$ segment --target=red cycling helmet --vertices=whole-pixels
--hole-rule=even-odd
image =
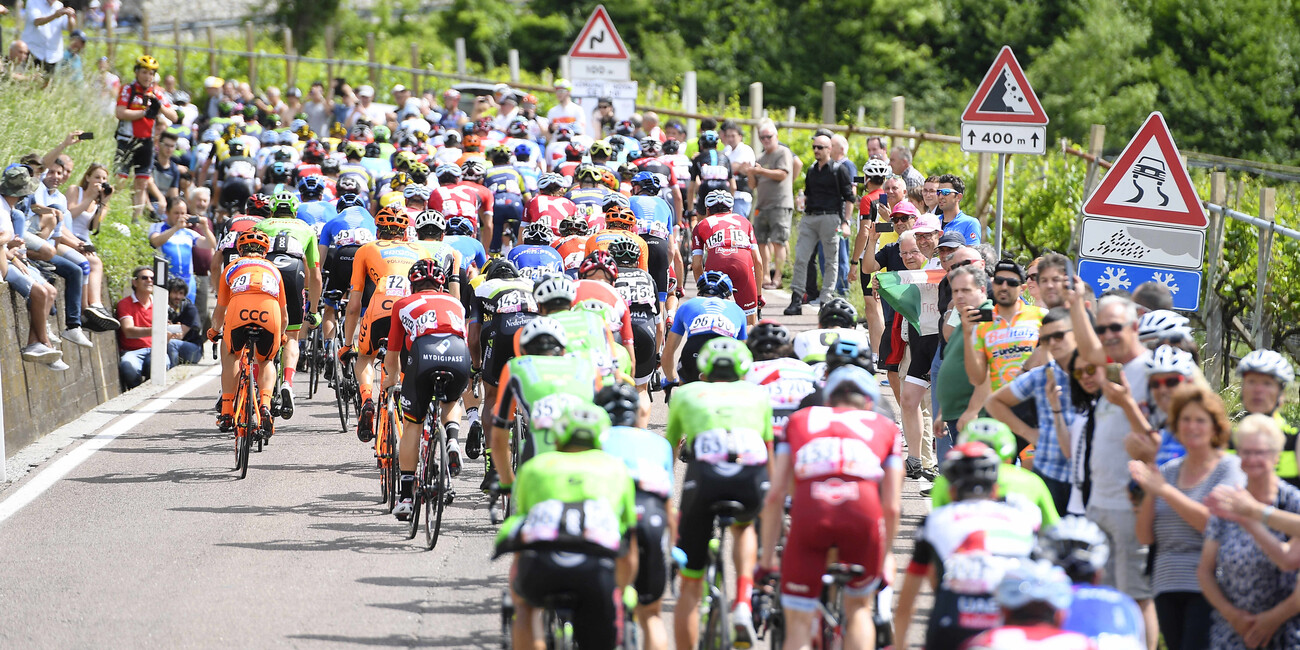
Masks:
[[[439,291],[446,287],[447,277],[446,273],[434,260],[422,259],[416,261],[408,271],[408,278],[412,286],[425,281],[432,282]]]
[[[262,193],[257,193],[248,197],[245,204],[244,213],[248,215],[266,217],[271,216],[271,209],[270,207],[271,197]]]
[[[589,272],[597,270],[602,270],[606,272],[611,281],[616,280],[618,276],[618,266],[612,255],[608,252],[604,250],[596,250],[587,255],[579,267],[578,274],[580,278],[584,278]]]

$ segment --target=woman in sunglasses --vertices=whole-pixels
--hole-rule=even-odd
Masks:
[[[1149,362],[1148,385],[1151,405],[1155,407],[1151,412],[1150,425],[1146,431],[1132,431],[1124,443],[1131,458],[1145,462],[1155,462],[1158,467],[1167,462],[1185,455],[1186,450],[1171,431],[1168,419],[1174,390],[1184,383],[1204,380],[1192,354],[1169,345],[1163,345],[1155,350]]]

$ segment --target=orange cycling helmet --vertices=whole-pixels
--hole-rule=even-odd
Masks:
[[[481,138],[475,134],[466,135],[462,142],[462,148],[466,151],[477,151],[481,146]]]
[[[264,232],[254,229],[250,229],[241,233],[236,242],[236,250],[243,255],[253,251],[247,250],[253,248],[261,249],[254,252],[266,253],[269,250],[271,243],[269,236]]]
[[[607,168],[602,168],[601,170],[603,183],[612,191],[618,192],[620,188],[620,181],[616,174],[611,170]]]
[[[612,229],[631,230],[636,226],[637,220],[630,208],[616,205],[605,212],[604,216],[607,227]]]
[[[409,225],[409,218],[404,209],[399,209],[392,206],[384,206],[378,212],[375,217],[376,226],[380,228],[395,228],[406,229]]]

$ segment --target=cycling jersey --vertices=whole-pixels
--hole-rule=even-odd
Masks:
[[[1035,506],[1041,514],[1043,527],[1053,527],[1059,520],[1059,514],[1055,506],[1053,499],[1044,482],[1036,473],[1017,466],[1003,463],[999,467],[997,481],[999,496],[1016,494]],[[938,508],[951,503],[951,496],[946,476],[938,475],[933,482],[931,494],[932,508]]]
[[[565,270],[575,271],[569,275],[576,275],[576,271],[586,257],[588,237],[579,235],[570,235],[555,240],[550,244],[562,257]]]
[[[796,357],[809,364],[824,362],[826,354],[830,346],[839,340],[851,341],[857,344],[860,349],[870,350],[870,337],[864,332],[856,329],[835,327],[836,328],[815,329],[801,332],[794,337],[793,348]]]
[[[1143,613],[1132,598],[1114,588],[1100,585],[1075,585],[1073,598],[1063,629],[1079,633],[1093,640],[1101,650],[1144,650],[1147,646]]]
[[[509,164],[488,168],[484,176],[484,184],[496,200],[500,200],[504,196],[509,197],[517,201],[521,201],[527,193],[525,180],[518,170]]]
[[[524,355],[512,359],[502,368],[498,382],[497,402],[493,408],[496,426],[506,428],[517,409],[527,419],[538,409],[541,416],[546,410],[543,402],[558,395],[572,396],[591,402],[598,384],[595,366],[586,358],[563,356],[556,357],[548,356]],[[531,431],[518,453],[517,464],[522,466],[526,461],[540,454],[554,450],[554,438],[549,435],[536,435]]]
[[[394,240],[379,240],[361,246],[357,251],[352,270],[351,290],[363,292],[362,304],[352,308],[363,308],[358,342],[361,354],[374,354],[378,349],[379,338],[388,335],[391,325],[390,317],[393,305],[410,294],[409,269],[417,260],[429,258],[427,252],[412,243]]]
[[[449,220],[454,217],[464,217],[472,221],[476,229],[480,226],[478,215],[482,200],[476,191],[462,183],[443,185],[433,190],[428,201],[428,209],[441,212]]]
[[[486,252],[480,241],[474,237],[449,235],[444,237],[444,241],[450,244],[460,253],[461,265],[461,270],[468,270],[471,265],[481,269],[487,262]]]
[[[653,319],[658,312],[659,302],[654,281],[648,272],[638,268],[626,267],[619,267],[619,277],[614,282],[613,286],[626,304],[634,318],[648,318]]]
[[[506,258],[518,268],[522,277],[527,278],[535,282],[545,275],[552,273],[563,273],[564,269],[563,259],[555,249],[545,245],[530,245],[525,244],[512,247]]]
[[[640,251],[637,261],[636,266],[642,270],[648,270],[649,249],[645,240],[631,231],[623,230],[606,229],[589,236],[585,249],[588,254],[597,250],[603,250],[608,251],[611,244],[621,239],[629,240],[636,244]]]
[[[663,595],[669,579],[668,563],[669,551],[667,502],[672,496],[674,479],[672,447],[660,434],[649,430],[624,426],[613,426],[602,443],[602,450],[623,460],[636,487],[638,559],[638,572],[633,584],[640,604],[647,605],[659,601]]]
[[[217,293],[217,305],[226,307],[224,328],[227,351],[233,354],[242,349],[247,342],[247,327],[260,327],[268,333],[262,337],[257,354],[263,360],[270,359],[278,351],[279,341],[284,325],[281,318],[286,307],[286,298],[280,273],[276,266],[266,259],[250,256],[237,258],[224,269]]]
[[[1010,321],[1005,321],[995,309],[995,321],[979,323],[971,337],[971,352],[986,358],[992,391],[996,391],[1016,377],[1038,343],[1038,331],[1046,311],[1039,307],[1019,304],[1017,312]]]
[[[578,280],[576,287],[576,304],[585,303],[590,300],[597,301],[610,308],[606,312],[607,326],[618,335],[619,341],[626,344],[633,340],[633,335],[628,306],[621,295],[612,285],[596,280]]]
[[[338,215],[335,204],[328,201],[321,200],[301,203],[297,214],[298,218],[313,228],[318,236],[326,224]]]
[[[637,232],[642,235],[646,235],[668,239],[673,230],[675,222],[670,204],[660,197],[636,195],[629,199],[630,208],[637,218]]]
[[[670,167],[673,172],[673,177],[679,190],[684,193],[687,188],[687,183],[691,178],[691,172],[692,162],[686,155],[679,153],[678,154],[666,155],[661,156],[659,160]],[[688,205],[686,209],[691,209]]]
[[[149,108],[149,98],[153,98],[164,108],[171,107],[171,102],[159,86],[155,85],[145,88],[136,81],[121,87],[116,104],[117,106],[131,110],[145,110]],[[133,121],[120,121],[116,133],[117,139],[152,139],[156,118],[142,117]]]
[[[528,224],[540,221],[547,223],[551,228],[554,235],[559,237],[559,223],[564,219],[573,215],[577,212],[577,206],[571,201],[563,196],[537,195],[526,201],[523,223]]]
[[[745,341],[747,334],[747,320],[737,304],[732,301],[714,297],[697,297],[686,301],[679,306],[675,315],[671,331],[685,338],[690,338],[708,334],[725,336]]]
[[[223,266],[231,263],[239,256],[236,246],[238,236],[263,219],[259,216],[238,214],[221,222],[217,227],[217,232],[216,236],[218,243],[217,249],[221,256]]]
[[[377,229],[372,215],[364,208],[357,206],[347,208],[325,224],[321,229],[319,242],[330,247],[356,246],[375,241]]]
[[[466,337],[464,308],[459,300],[445,293],[431,290],[426,290],[409,295],[395,302],[391,311],[390,330],[388,334],[388,349],[397,352],[411,352],[416,340],[423,336],[443,334],[462,338]]]
[[[538,190],[538,183],[540,176],[540,171],[536,166],[530,163],[524,163],[520,162],[513,166],[523,179],[525,192],[529,194],[536,194]],[[537,160],[540,153],[538,150],[537,145],[526,141],[518,141],[521,142],[526,142],[534,149],[534,154],[530,156],[530,160]]]
[[[272,247],[267,257],[280,253],[286,254],[301,259],[310,267],[318,267],[320,261],[315,230],[304,222],[296,218],[270,217],[256,223],[253,228],[267,234],[272,240]]]
[[[604,198],[612,192],[607,188],[598,186],[589,188],[577,187],[570,190],[565,197],[575,204],[578,213],[584,217],[593,232],[605,228],[603,210]]]
[[[623,349],[616,345],[605,318],[593,312],[577,307],[553,313],[548,316],[554,319],[564,328],[567,341],[566,351],[569,355],[585,357],[593,362],[603,377],[612,376],[617,365],[616,350]]]
[[[366,166],[359,164],[346,162],[340,165],[340,169],[338,177],[340,180],[349,176],[354,177],[359,181],[362,187],[368,191],[373,191],[375,188],[375,182],[374,175]]]
[[[767,444],[773,441],[771,410],[766,393],[756,386],[747,382],[698,382],[673,390],[665,436],[675,449],[684,441],[687,457],[694,461],[715,464],[763,465],[768,459]]]
[[[620,552],[622,539],[636,524],[634,485],[622,461],[602,451],[590,450],[541,455],[520,467],[513,490],[515,513],[504,522],[496,537],[496,555],[530,548],[614,556]],[[567,522],[578,522],[578,526],[560,525]],[[565,514],[576,509],[574,515]]]
[[[432,259],[447,273],[449,282],[456,281],[459,271],[463,265],[459,251],[451,244],[444,240],[419,240],[415,243],[429,253],[430,259]]]
[[[758,306],[759,289],[755,278],[754,259],[752,251],[756,249],[753,227],[748,220],[733,213],[724,213],[702,218],[692,231],[692,257],[703,257],[702,263],[705,270],[722,272],[729,277],[733,285],[733,298],[746,315],[756,314]]]
[[[767,393],[773,416],[773,432],[775,441],[779,444],[785,442],[785,427],[790,415],[799,409],[800,400],[817,389],[816,377],[812,368],[807,363],[786,357],[761,361],[755,361],[744,380],[759,386]]]
[[[650,430],[624,426],[613,426],[602,444],[602,450],[623,460],[638,490],[666,499],[672,497],[674,480],[673,467],[673,447],[663,436]]]
[[[390,354],[399,354],[403,373],[400,398],[402,416],[407,422],[422,423],[428,414],[428,407],[434,397],[440,397],[450,403],[458,399],[468,384],[471,373],[470,353],[465,340],[465,313],[460,301],[447,294],[435,291],[422,291],[398,300],[390,311],[387,349]],[[442,395],[435,395],[435,375],[439,371],[451,376],[441,387]]]
[[[730,159],[716,149],[697,153],[691,161],[689,172],[689,178],[698,183],[695,193],[695,210],[701,215],[706,213],[705,198],[708,193],[714,190],[720,190],[730,191],[729,181],[733,176]]]
[[[1047,624],[1041,624],[1030,626],[1005,626],[985,632],[969,640],[962,646],[963,650],[1097,650],[1099,646],[1087,637],[1074,632],[1062,630]]]
[[[474,192],[478,196],[480,206],[484,208],[487,216],[492,216],[495,202],[495,197],[492,191],[485,186],[475,182],[467,181],[462,181],[456,185],[462,187]]]
[[[485,330],[492,326],[498,316],[523,312],[537,313],[536,300],[532,293],[532,281],[520,278],[518,279],[496,279],[483,281],[475,290],[475,299],[470,321],[479,321]]]

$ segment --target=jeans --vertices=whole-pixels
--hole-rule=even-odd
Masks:
[[[81,307],[82,293],[85,277],[81,265],[60,255],[56,255],[49,261],[54,265],[56,274],[65,280],[64,306],[65,310],[65,326],[70,329],[75,329],[81,327]]]
[[[119,363],[119,377],[125,391],[138,386],[150,377],[151,363],[151,348],[143,348],[124,352]],[[168,344],[168,369],[175,366],[184,354],[189,354],[193,361],[185,361],[189,363],[197,363],[201,355],[202,347],[177,340],[170,340]],[[187,345],[193,348],[187,352],[182,352],[182,344]]]
[[[849,289],[849,253],[847,239],[843,237],[838,237],[839,242],[837,263],[838,277],[835,283],[834,292],[845,296]],[[812,265],[815,263],[825,281],[825,274],[826,262],[822,243],[818,242],[814,255],[815,261],[810,258],[808,270],[808,278],[806,292],[811,295],[820,293]]]
[[[799,224],[791,287],[797,290],[806,284],[809,263],[819,242],[828,251],[834,249],[839,230],[840,215],[836,213],[815,213],[804,215]],[[821,294],[823,301],[830,299],[838,277],[838,264],[832,264],[827,267],[823,279]],[[798,300],[801,296],[795,295],[793,299]]]
[[[171,340],[168,345],[169,367],[181,364],[196,364],[201,360],[203,349],[201,345],[181,340]]]

